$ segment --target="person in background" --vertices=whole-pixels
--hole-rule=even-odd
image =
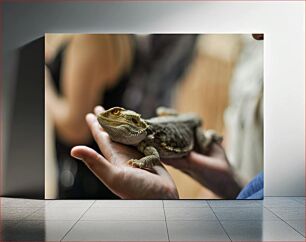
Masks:
[[[133,61],[134,49],[131,37],[127,35],[96,35],[92,34],[68,35],[46,35],[46,72],[45,76],[46,94],[46,107],[50,114],[55,129],[55,143],[56,157],[58,169],[58,198],[91,198],[96,197],[113,198],[117,197],[104,186],[102,186],[97,178],[91,174],[85,166],[70,156],[69,152],[73,145],[81,143],[89,146],[95,149],[99,149],[92,139],[90,132],[83,117],[95,106],[102,103],[107,106],[121,105],[120,94],[124,91],[127,84],[127,77],[130,73]]]
[[[152,110],[161,105],[169,105],[171,89],[182,76],[193,59],[193,52],[197,35],[143,35],[139,36],[131,35],[105,34],[52,35],[46,35],[46,72],[45,76],[46,84],[46,107],[54,124],[55,130],[55,141],[56,157],[58,165],[58,184],[59,198],[117,198],[118,194],[114,193],[105,186],[88,170],[84,164],[70,156],[70,149],[77,144],[84,144],[98,152],[100,148],[93,139],[83,117],[97,105],[101,104],[107,108],[115,106],[120,106],[135,110],[145,117],[152,115]],[[145,95],[147,101],[142,101]]]
[[[254,40],[250,35],[243,35],[243,48],[241,53],[230,83],[229,97],[229,104],[225,112],[224,117],[226,133],[226,152],[235,170],[244,181],[248,182],[254,178],[259,172],[263,170],[263,113],[263,42]],[[256,39],[261,35],[255,35]]]
[[[111,141],[108,135],[100,126],[96,118],[104,109],[100,106],[95,108],[94,114],[87,114],[86,120],[93,136],[99,145],[102,154],[86,146],[76,146],[71,151],[72,156],[83,161],[92,172],[110,189],[121,198],[138,199],[175,199],[179,198],[176,186],[164,167],[160,164],[153,167],[154,172],[138,169],[131,167],[127,164],[128,160],[141,155],[133,148],[116,143]],[[231,199],[263,199],[263,175],[261,172],[250,182],[245,187],[230,164],[222,146],[218,144],[214,144],[211,149],[210,153],[205,155],[193,151],[186,157],[181,159],[163,160],[163,162],[176,168],[179,169],[196,180],[202,185],[207,187],[222,198]],[[252,35],[257,39],[263,39],[263,35]]]

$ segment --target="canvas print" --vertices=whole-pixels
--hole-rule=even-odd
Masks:
[[[263,199],[263,56],[264,35],[255,33],[239,34],[61,34],[51,33],[45,35],[45,199],[52,199]]]

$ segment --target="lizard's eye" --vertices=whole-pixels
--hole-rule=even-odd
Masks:
[[[113,111],[112,109],[112,114],[117,115],[121,112],[120,111],[119,109],[114,109]]]
[[[135,124],[139,123],[137,122],[139,121],[135,118],[132,118],[131,121]]]

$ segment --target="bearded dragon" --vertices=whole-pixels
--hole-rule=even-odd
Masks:
[[[195,114],[178,114],[175,110],[167,108],[161,107],[156,110],[157,116],[150,119],[144,119],[136,112],[119,107],[114,107],[99,114],[97,118],[99,123],[102,127],[109,135],[112,141],[127,145],[135,146],[145,156],[139,159],[132,159],[128,161],[131,166],[146,169],[151,169],[154,165],[159,164],[161,158],[180,158],[185,156],[193,150],[206,154],[213,143],[222,143],[222,137],[213,130],[208,130],[204,131],[201,129],[202,121],[200,117]]]

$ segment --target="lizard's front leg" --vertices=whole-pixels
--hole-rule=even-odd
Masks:
[[[151,169],[154,165],[159,164],[160,160],[159,154],[157,150],[152,146],[147,146],[142,149],[145,156],[140,159],[133,159],[129,160],[129,164],[135,167],[146,169],[146,168]]]
[[[223,139],[223,137],[217,134],[216,131],[212,130],[208,130],[204,131],[200,128],[197,128],[196,133],[196,142],[200,152],[204,154],[205,154],[210,151],[209,150],[213,142],[214,143],[221,143]]]

